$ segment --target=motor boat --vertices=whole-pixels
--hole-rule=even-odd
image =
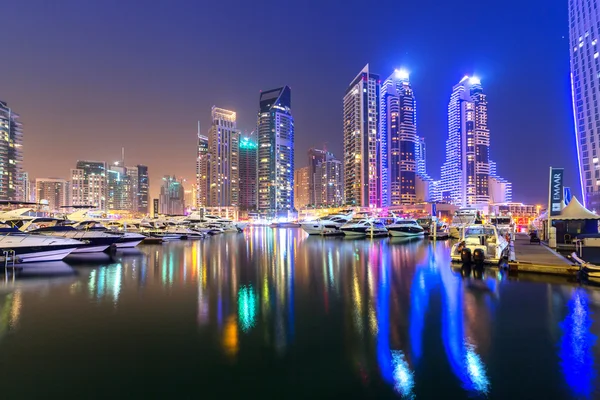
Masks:
[[[388,231],[383,223],[375,218],[353,218],[345,224],[340,227],[345,236],[352,237],[375,237],[386,236],[388,235]]]
[[[125,226],[122,230],[112,230],[108,227],[97,221],[91,220],[89,221],[84,221],[77,223],[74,227],[79,230],[98,231],[107,233],[114,235],[119,236],[119,240],[112,245],[113,247],[120,248],[131,248],[135,247],[143,241],[147,237],[140,233],[127,231]]]
[[[425,232],[423,228],[419,225],[417,221],[413,219],[398,219],[393,223],[386,226],[390,236],[399,237],[423,237]]]
[[[6,250],[10,261],[13,256],[10,252],[14,251],[14,256],[18,262],[27,263],[34,262],[59,261],[63,259],[74,251],[86,245],[86,243],[74,239],[32,234],[22,232],[15,228],[0,228],[0,255],[3,255]]]
[[[198,211],[194,211],[184,220],[190,223],[197,223],[206,224],[217,225],[225,232],[242,232],[247,225],[246,223],[236,222],[230,219],[225,218],[213,215],[206,214],[202,215]]]
[[[448,230],[450,237],[454,239],[458,239],[461,237],[463,228],[468,225],[473,224],[477,221],[480,216],[479,211],[475,208],[462,208],[454,212],[453,218]]]
[[[325,235],[344,234],[340,231],[340,227],[351,220],[352,216],[348,214],[333,214],[331,215],[325,216],[315,220],[309,221],[304,221],[300,223],[301,228],[310,235]]]
[[[69,239],[73,239],[86,242],[86,244],[75,249],[72,253],[87,253],[104,252],[111,246],[119,241],[121,237],[117,235],[111,234],[101,231],[86,231],[77,229],[72,226],[56,225],[54,226],[43,227],[35,229],[31,229],[26,232],[30,233]]]
[[[508,243],[504,237],[498,233],[496,226],[489,224],[471,224],[464,227],[462,233],[460,242],[453,245],[451,252],[452,261],[458,262],[469,263],[473,262],[481,264],[485,263],[492,264],[497,264],[509,256],[510,248]]]
[[[500,234],[505,236],[506,234],[513,235],[515,230],[515,225],[513,220],[510,215],[494,215],[489,217],[490,223],[496,226]]]

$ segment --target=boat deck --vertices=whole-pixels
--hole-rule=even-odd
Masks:
[[[521,272],[531,272],[564,275],[572,275],[577,272],[578,268],[570,261],[542,243],[530,243],[529,238],[526,234],[516,234],[514,239],[511,244],[511,252],[509,266],[511,270],[517,270]]]

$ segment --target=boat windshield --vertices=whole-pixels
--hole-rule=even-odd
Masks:
[[[473,236],[479,236],[483,235],[488,236],[494,236],[495,234],[494,228],[485,226],[470,226],[466,228],[465,229],[464,237]]]

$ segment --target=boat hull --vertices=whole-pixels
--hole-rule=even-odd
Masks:
[[[388,229],[390,236],[397,237],[422,237],[424,236],[424,232],[423,230],[417,231],[410,231],[391,228],[388,228]]]
[[[22,253],[17,252],[16,256],[19,262],[24,263],[44,262],[55,261],[61,261],[70,254],[77,248],[74,247],[67,247],[63,248],[50,249],[41,251],[31,251],[29,252],[26,250]]]

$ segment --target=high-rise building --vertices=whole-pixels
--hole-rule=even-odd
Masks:
[[[344,158],[345,200],[348,205],[366,207],[378,207],[382,205],[381,197],[380,167],[382,162],[381,157],[382,152],[379,131],[380,84],[378,75],[370,73],[368,63],[347,88],[343,101],[344,147]]]
[[[239,137],[240,133],[236,127],[236,112],[223,109],[213,106],[211,111],[212,123],[209,133],[209,147],[211,156],[210,171],[210,206],[217,207],[237,206],[239,199]]]
[[[321,149],[313,148],[308,149],[309,182],[309,191],[310,195],[309,200],[309,204],[313,205],[317,205],[317,193],[316,182],[317,176],[318,166],[329,157],[333,157],[333,154]]]
[[[291,89],[287,86],[260,93],[258,120],[257,124],[258,144],[258,210],[271,216],[279,215],[286,216],[289,212],[294,210],[294,122],[291,110]]]
[[[141,213],[148,214],[149,212],[149,183],[148,166],[139,164],[141,165],[136,165],[137,169],[137,176],[138,180],[137,185],[137,191],[136,195],[137,201],[137,211]]]
[[[23,138],[22,125],[17,114],[10,108],[6,102],[0,101],[0,134],[3,139],[0,142],[0,200],[11,200],[24,201],[22,178],[22,163],[23,159],[22,150],[22,142]]]
[[[130,202],[130,211],[148,214],[148,192],[149,188],[148,169],[146,165],[137,165],[135,166],[130,166],[125,168],[125,172],[129,180],[130,187],[128,192],[130,197],[129,204]]]
[[[315,205],[318,207],[341,207],[344,203],[344,194],[343,171],[342,162],[329,153],[328,157],[317,165],[316,171],[314,175],[315,187],[314,191],[315,199]]]
[[[159,213],[167,215],[183,215],[185,207],[184,200],[185,195],[183,186],[181,181],[174,176],[167,176],[163,176],[163,180],[160,192],[159,207]]]
[[[35,187],[32,191],[31,183],[28,172],[23,172],[22,175],[22,185],[23,201],[28,202],[35,202],[34,197],[35,199]]]
[[[107,176],[108,199],[107,204],[109,210],[115,210],[128,211],[132,210],[132,189],[131,180],[127,173],[127,170],[122,162],[116,162],[108,167]]]
[[[389,205],[394,206],[404,204],[413,204],[417,199],[416,190],[417,182],[419,149],[420,139],[417,135],[416,114],[416,100],[409,79],[409,74],[404,70],[395,70],[393,74],[385,80],[381,87],[380,116],[380,126],[382,149],[380,168],[382,205]]]
[[[107,207],[107,190],[106,163],[102,161],[91,161],[79,160],[76,164],[76,168],[71,169],[71,190],[70,188],[71,197],[69,205],[78,206],[88,206],[97,208],[105,211]]]
[[[129,180],[130,186],[129,194],[130,196],[130,211],[137,212],[138,206],[137,202],[138,188],[138,180],[139,180],[137,167],[133,166],[125,166],[125,172]]]
[[[66,180],[58,178],[36,178],[36,191],[38,202],[43,205],[43,207],[47,206],[48,211],[60,211],[64,212],[64,207],[68,206],[68,196],[69,190],[68,183]]]
[[[600,75],[600,44],[598,40],[600,36],[600,9],[596,7],[596,1],[592,2],[588,0],[569,0],[570,50],[571,79],[574,117],[581,186],[584,203],[589,209],[600,210],[600,159],[598,146],[600,142],[600,114],[598,106],[598,97],[600,97],[600,87],[598,79]]]
[[[201,135],[200,130],[200,124],[198,121],[198,142],[196,166],[196,183],[198,187],[197,191],[196,208],[206,207],[210,205],[210,197],[209,193],[210,185],[210,162],[209,139],[207,136]]]
[[[489,159],[489,152],[490,138],[487,123],[487,100],[482,87],[478,78],[465,76],[458,84],[454,86],[448,108],[449,128],[449,135],[446,144],[446,161],[442,167],[441,174],[441,200],[464,207],[489,202],[489,194],[488,185],[490,172]]]
[[[258,147],[256,141],[251,137],[243,137],[240,142],[239,151],[239,164],[240,169],[239,176],[239,190],[239,205],[242,210],[255,210],[257,205],[257,165]]]
[[[489,183],[490,193],[490,203],[504,203],[512,201],[512,183],[500,177],[497,173],[497,167],[496,162],[490,160],[490,179]]]
[[[304,208],[310,204],[310,167],[306,166],[295,170],[294,187],[294,203],[298,210]]]

